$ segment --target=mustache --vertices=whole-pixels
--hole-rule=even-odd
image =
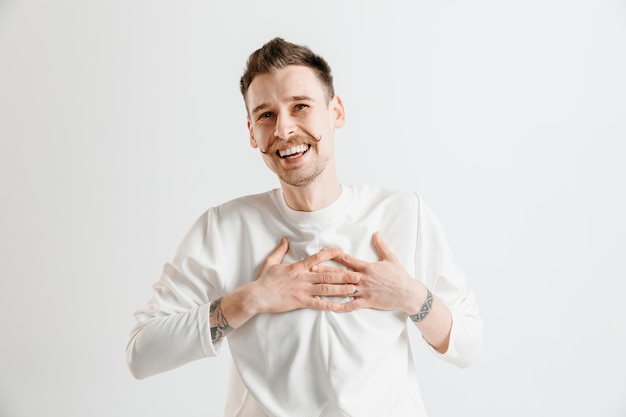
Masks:
[[[282,147],[288,145],[292,146],[299,145],[309,145],[315,143],[319,143],[322,139],[321,133],[318,137],[307,135],[300,135],[294,136],[287,140],[277,140],[271,143],[266,150],[260,149],[260,152],[264,154],[271,154],[275,153]]]

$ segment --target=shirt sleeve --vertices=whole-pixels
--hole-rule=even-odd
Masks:
[[[474,293],[468,289],[465,275],[454,262],[451,249],[446,239],[442,225],[420,196],[418,196],[418,224],[416,264],[417,278],[422,280],[435,296],[442,300],[450,310],[452,315],[452,326],[448,350],[443,355],[426,343],[432,352],[443,360],[460,367],[467,367],[474,361],[480,352],[482,343],[483,322],[476,304]]]
[[[221,341],[215,345],[211,341],[209,314],[211,301],[223,296],[223,287],[215,260],[220,259],[219,248],[207,248],[207,237],[211,228],[211,209],[197,220],[181,243],[174,258],[164,265],[161,277],[153,286],[153,295],[147,306],[134,313],[136,324],[132,330],[126,350],[127,363],[133,375],[137,378],[143,378],[181,366],[191,361],[210,356],[216,356],[220,353]]]

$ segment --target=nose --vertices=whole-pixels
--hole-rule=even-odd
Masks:
[[[277,115],[274,135],[280,139],[287,139],[295,133],[295,123],[292,116],[288,113],[282,113]]]

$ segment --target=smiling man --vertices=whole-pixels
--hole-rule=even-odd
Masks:
[[[333,141],[334,129],[343,126],[344,120],[343,106],[338,96],[331,97],[312,70],[308,67],[294,65],[284,68],[273,73],[257,75],[249,86],[245,96],[249,113],[248,126],[250,133],[250,143],[255,148],[259,148],[268,167],[277,174],[283,187],[289,189],[294,198],[305,188],[309,194],[314,195],[320,191],[320,187],[333,186],[324,193],[328,201],[319,202],[326,205],[337,198],[341,191],[335,170]],[[302,207],[297,210],[314,211],[316,207]]]
[[[435,357],[462,367],[469,365],[479,352],[482,338],[482,321],[462,271],[457,268],[439,222],[417,194],[363,186],[351,186],[340,183],[335,167],[334,132],[345,124],[344,104],[334,91],[331,71],[326,61],[306,47],[275,38],[250,56],[240,86],[248,114],[247,123],[251,147],[258,149],[267,167],[278,176],[281,187],[258,195],[245,196],[208,209],[191,228],[172,260],[166,264],[148,306],[136,313],[137,322],[127,348],[128,365],[136,377],[143,378],[202,358],[219,355],[225,337],[234,359],[224,416],[263,416],[308,417],[427,416],[418,385],[407,332],[418,330]]]

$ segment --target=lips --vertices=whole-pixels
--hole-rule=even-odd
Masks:
[[[280,149],[276,151],[277,155],[282,158],[292,158],[301,155],[305,153],[310,149],[311,145],[305,144],[300,144],[298,145],[291,146],[285,149]]]

